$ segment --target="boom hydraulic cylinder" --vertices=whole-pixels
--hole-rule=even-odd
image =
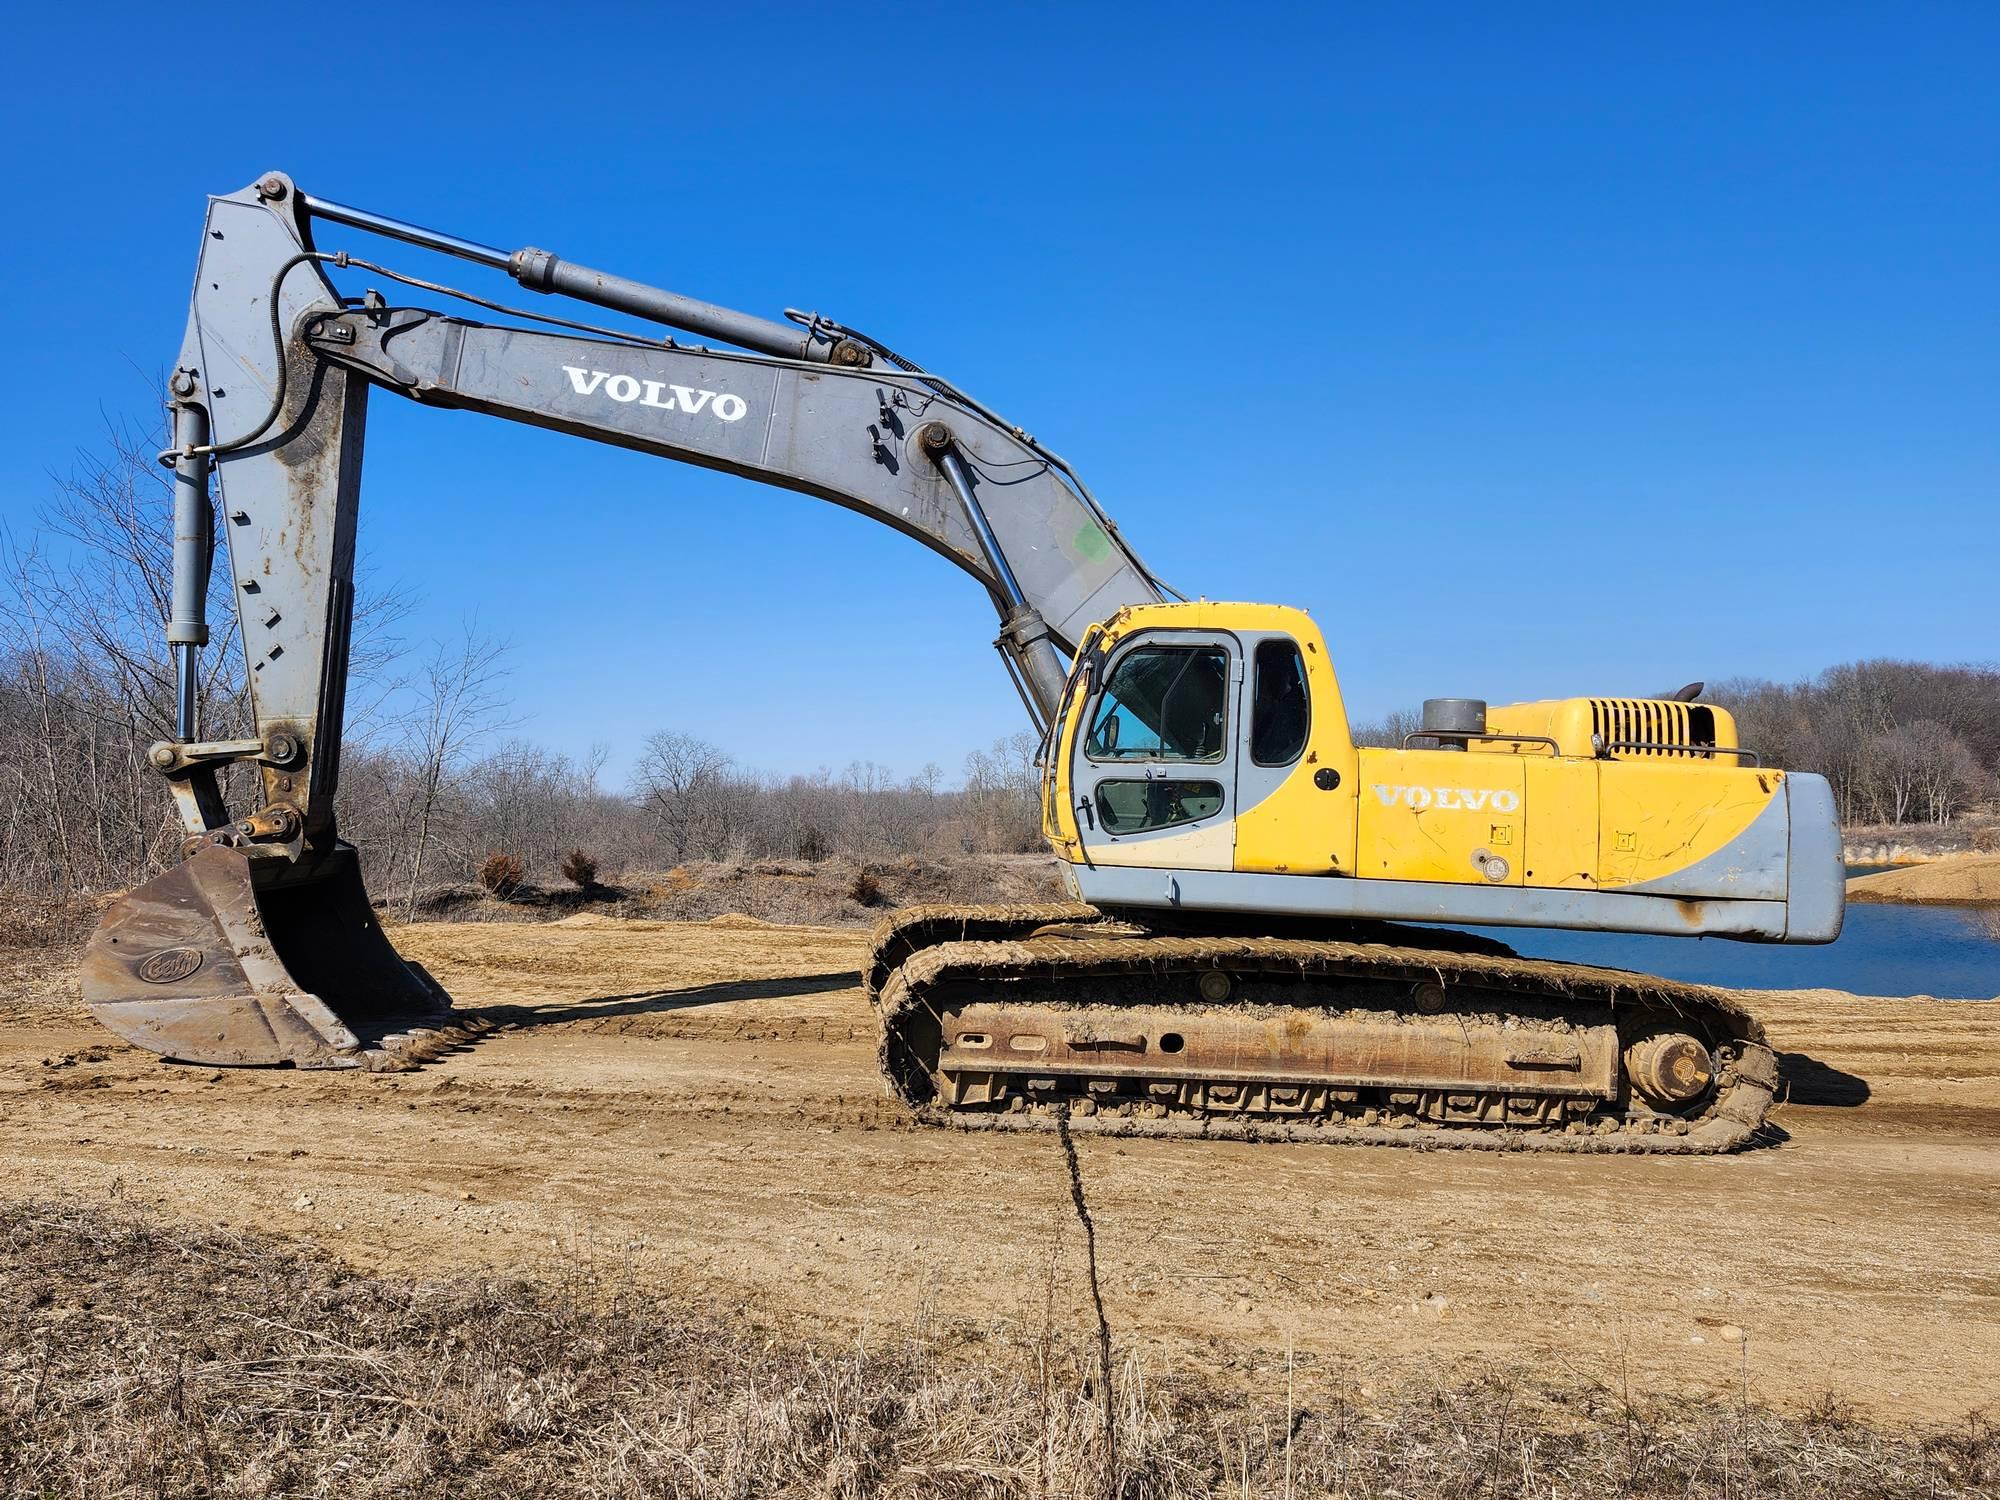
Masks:
[[[302,206],[313,216],[505,271],[530,291],[560,294],[773,357],[859,367],[871,364],[870,351],[850,339],[828,339],[808,329],[769,320],[588,267],[530,246],[510,252],[307,194],[301,196]]]

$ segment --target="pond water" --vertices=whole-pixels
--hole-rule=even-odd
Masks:
[[[1873,996],[1924,995],[1962,999],[2000,999],[2000,908],[1848,904],[1841,938],[1826,946],[1757,945],[1716,938],[1678,938],[1517,928],[1477,928],[1525,955],[1598,964],[1733,988],[1832,988]]]

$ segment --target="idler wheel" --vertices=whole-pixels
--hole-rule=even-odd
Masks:
[[[1625,1048],[1624,1056],[1625,1068],[1634,1090],[1651,1105],[1669,1109],[1684,1107],[1701,1099],[1713,1085],[1715,1065],[1708,1049],[1694,1037],[1683,1033],[1662,1033],[1646,1037]]]

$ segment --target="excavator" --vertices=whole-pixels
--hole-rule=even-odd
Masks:
[[[387,939],[336,822],[366,401],[373,389],[702,466],[829,501],[900,530],[971,576],[996,607],[999,656],[1040,739],[1041,822],[1070,899],[1030,905],[911,906],[881,924],[861,981],[879,1019],[883,1084],[920,1121],[960,1128],[1073,1129],[1131,1135],[1691,1154],[1731,1151],[1757,1139],[1779,1082],[1776,1056],[1738,994],[1639,974],[1528,957],[1470,928],[1572,929],[1789,943],[1832,942],[1843,922],[1843,869],[1832,797],[1823,777],[1764,766],[1698,686],[1658,697],[1590,696],[1509,705],[1436,697],[1400,746],[1357,745],[1323,630],[1298,608],[1185,598],[1159,581],[1062,457],[946,379],[833,318],[793,310],[766,320],[527,248],[510,252],[309,194],[278,172],[208,204],[185,340],[170,373],[174,536],[168,643],[179,688],[174,737],[149,749],[187,831],[179,864],[109,906],[83,954],[81,988],[96,1019],[127,1041],[189,1064],[394,1069],[433,1060],[479,1027]],[[197,686],[218,528],[246,666],[254,734],[204,740]],[[342,229],[472,262],[550,300],[519,308],[320,245]],[[335,288],[350,270],[455,305],[457,313]],[[647,326],[646,332],[583,322],[585,303]]]

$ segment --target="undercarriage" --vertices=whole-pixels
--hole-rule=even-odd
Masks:
[[[889,1089],[926,1122],[963,1128],[1050,1129],[1063,1117],[1077,1130],[1136,1135],[1361,1142],[1433,1147],[1707,1154],[1735,1150],[1754,1141],[1777,1087],[1776,1059],[1758,1024],[1728,992],[1609,969],[1523,958],[1490,941],[1433,929],[1377,927],[1312,936],[1186,930],[1073,904],[1043,906],[910,908],[878,927],[864,984],[882,1022],[880,1062]]]

